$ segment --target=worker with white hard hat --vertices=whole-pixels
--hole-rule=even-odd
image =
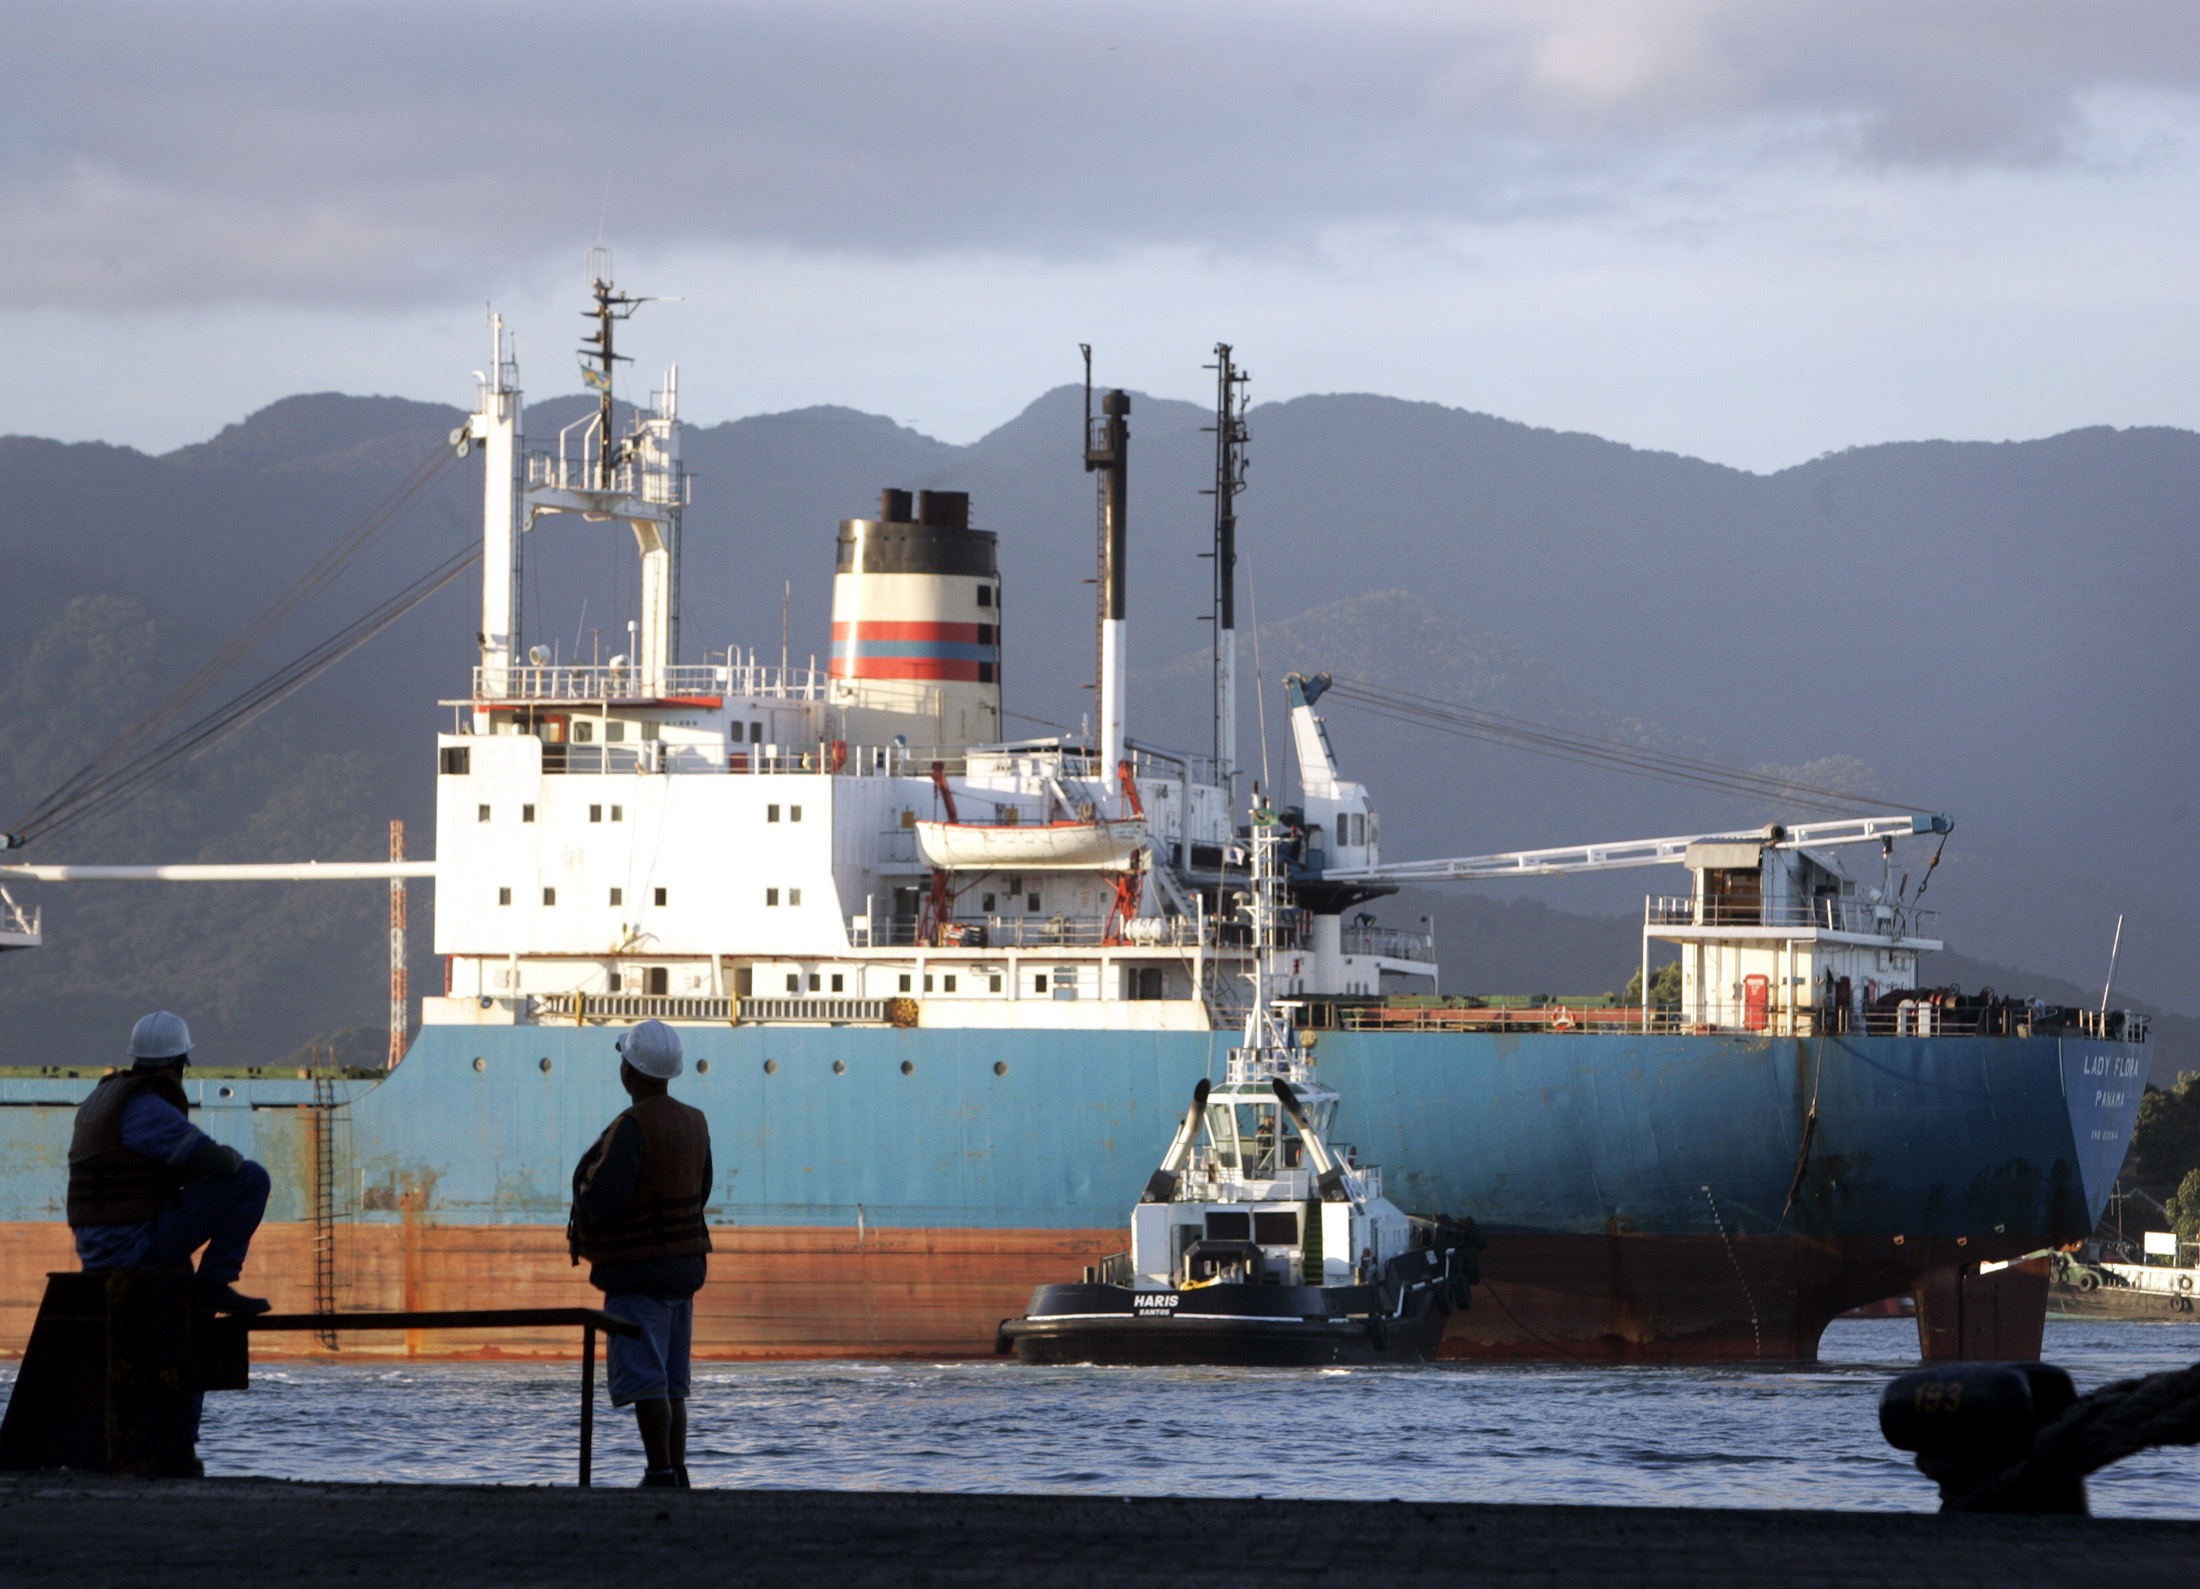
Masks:
[[[185,1021],[161,1010],[137,1021],[127,1049],[133,1067],[106,1075],[78,1110],[68,1160],[67,1215],[82,1268],[88,1271],[148,1265],[189,1267],[193,1253],[204,1247],[193,1282],[194,1305],[202,1312],[260,1313],[269,1305],[234,1288],[264,1212],[271,1184],[265,1169],[191,1125],[181,1079],[194,1047]]]
[[[608,1349],[608,1378],[613,1405],[634,1405],[648,1467],[642,1482],[645,1487],[687,1487],[685,1452],[693,1298],[705,1282],[711,1243],[704,1214],[714,1173],[704,1113],[669,1097],[667,1084],[684,1069],[682,1042],[670,1025],[650,1018],[618,1039],[619,1079],[632,1102],[605,1130],[576,1168],[568,1239],[574,1263],[591,1260],[590,1282],[605,1293],[604,1310],[641,1326],[638,1337],[612,1336]]]

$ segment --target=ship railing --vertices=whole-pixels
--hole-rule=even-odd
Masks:
[[[563,428],[557,452],[531,449],[524,454],[524,479],[526,488],[613,493],[655,506],[686,506],[690,501],[690,479],[676,458],[655,447],[642,445],[613,460],[607,473],[602,458],[600,416],[593,416]]]
[[[1109,935],[1111,917],[1094,915],[993,915],[953,919],[930,933],[917,914],[875,913],[848,917],[849,940],[853,947],[899,947],[977,950],[1089,947],[1150,948],[1187,947],[1201,943],[1201,923],[1197,918],[1178,916],[1140,917],[1119,925],[1113,937]]]
[[[1346,955],[1379,957],[1428,963],[1434,961],[1434,933],[1370,925],[1346,925],[1341,932],[1341,951]]]
[[[2148,1041],[2148,1019],[2138,1012],[2029,1005],[2015,999],[1965,1003],[1927,992],[1918,997],[1887,1001],[1859,1010],[1818,1005],[1749,1007],[1724,1000],[1698,1011],[1658,1004],[1645,1013],[1640,1006],[1556,999],[1531,1005],[1527,1000],[1359,1002],[1310,1001],[1311,1025],[1363,1032],[1455,1032],[1771,1036],[2033,1037],[2070,1034],[2131,1043]]]
[[[1852,896],[1770,900],[1742,897],[1647,896],[1644,922],[1650,926],[1760,926],[1806,928],[1892,938],[1937,936],[1938,914]]]
[[[718,696],[823,700],[829,677],[819,669],[758,664],[750,659],[728,663],[688,664],[644,669],[633,663],[479,666],[472,669],[473,699],[483,701],[567,702],[578,704]]]

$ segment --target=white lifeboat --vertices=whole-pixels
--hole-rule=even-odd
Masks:
[[[1146,823],[1138,817],[1038,824],[999,825],[928,821],[914,823],[923,862],[938,869],[978,871],[1131,870],[1147,841]]]

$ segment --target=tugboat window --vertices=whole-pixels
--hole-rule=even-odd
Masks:
[[[623,905],[623,889],[616,887],[609,889],[609,906],[617,907]]]
[[[478,808],[477,822],[486,823],[491,820],[491,806],[487,804],[480,804]]]
[[[837,994],[844,991],[844,974],[836,973],[831,976],[830,991]]]
[[[787,973],[785,979],[786,991],[791,994],[799,992],[799,976],[795,973]]]
[[[1253,1233],[1251,1216],[1248,1212],[1238,1211],[1210,1210],[1205,1217],[1206,1235],[1209,1240],[1227,1240],[1242,1241],[1252,1239]]]

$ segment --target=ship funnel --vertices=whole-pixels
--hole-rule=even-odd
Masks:
[[[844,737],[863,743],[882,743],[895,739],[936,750],[999,742],[1001,737],[1000,594],[996,534],[970,528],[970,495],[963,491],[885,489],[880,492],[879,518],[843,520],[838,537],[832,620],[831,700],[849,715]]]

